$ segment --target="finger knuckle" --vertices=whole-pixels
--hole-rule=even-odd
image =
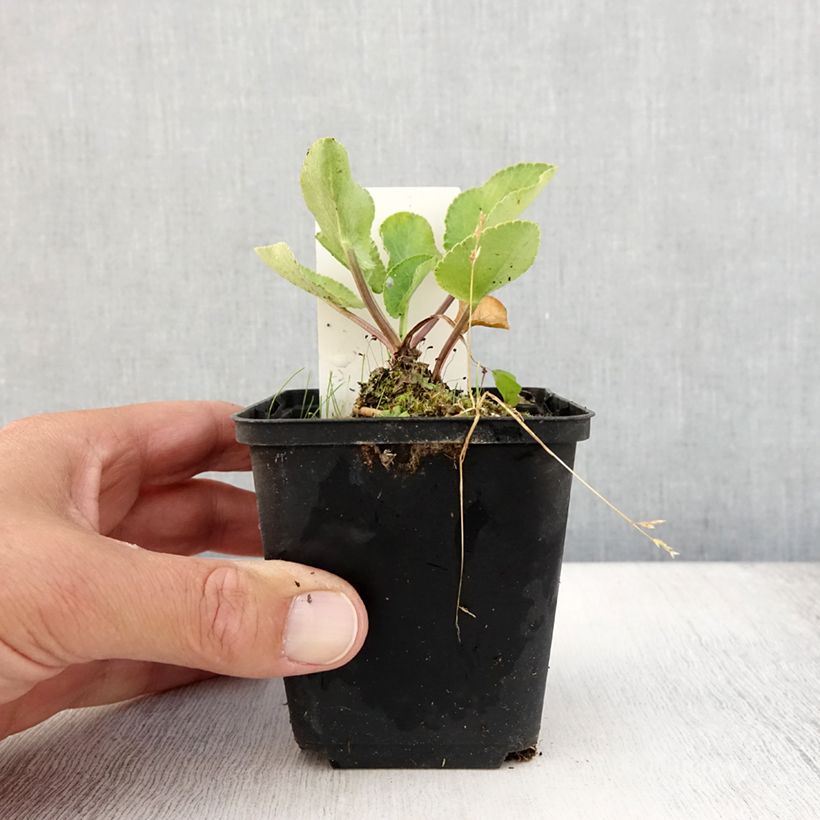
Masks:
[[[200,649],[209,657],[216,656],[221,662],[228,662],[239,657],[255,637],[257,625],[257,613],[247,580],[236,566],[221,565],[208,570],[204,576],[200,592]]]

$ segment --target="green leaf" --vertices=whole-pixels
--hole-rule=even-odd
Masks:
[[[472,236],[478,223],[482,208],[482,199],[481,188],[472,188],[462,192],[455,197],[449,206],[445,220],[445,231],[443,243],[445,250],[449,250],[468,236]]]
[[[403,260],[392,267],[388,270],[386,283],[384,291],[384,300],[385,306],[391,317],[398,318],[406,315],[410,299],[421,283],[433,269],[437,258],[423,255],[416,255]]]
[[[365,264],[364,272],[371,290],[375,293],[381,293],[383,289],[387,273],[375,242],[371,238],[369,258],[368,256],[369,269]]]
[[[344,258],[340,247],[336,245],[323,233],[320,232],[315,235],[316,240],[342,265],[347,269],[349,265],[348,259]]]
[[[500,205],[506,203],[510,215],[495,220],[494,224],[515,218],[530,204],[555,174],[556,167],[545,163],[521,163],[504,169],[496,173],[482,186],[483,202],[491,219]]]
[[[428,258],[438,254],[431,227],[425,218],[417,214],[409,212],[397,212],[385,219],[379,229],[382,240],[389,257],[389,267],[392,268],[411,257],[422,256]]]
[[[372,240],[371,232],[375,209],[371,195],[353,180],[350,170],[348,154],[339,142],[329,137],[315,141],[308,152],[302,167],[300,181],[304,199],[320,228],[317,239],[338,260],[349,267],[347,256],[348,250],[352,251],[374,291],[380,292],[384,279],[384,266]]]
[[[264,262],[282,277],[306,291],[324,300],[343,308],[361,308],[365,305],[355,293],[344,285],[331,278],[321,275],[310,269],[299,264],[293,252],[286,243],[282,242],[273,245],[254,248]]]
[[[370,271],[364,271],[370,289],[375,293],[381,293],[383,289],[387,273],[380,256],[377,248],[375,242],[371,242],[371,250],[370,257],[372,264]],[[320,232],[315,235],[316,240],[341,264],[349,270],[349,260],[341,257],[339,249],[329,242],[326,236]]]
[[[492,372],[496,386],[504,402],[513,407],[520,403],[522,386],[518,382],[513,374],[505,370],[495,368]]]
[[[555,173],[555,166],[543,163],[522,163],[503,169],[495,174],[481,186],[464,191],[455,198],[449,207],[445,221],[444,247],[448,250],[475,232],[481,212],[486,215],[485,228],[515,219],[532,202]]]
[[[539,230],[537,224],[527,221],[511,221],[488,228],[480,235],[479,254],[476,259],[471,292],[471,253],[475,250],[473,237],[469,236],[453,247],[435,266],[435,276],[438,283],[445,291],[461,301],[469,302],[472,292],[472,306],[476,305],[483,297],[519,277],[531,267],[537,254],[539,243]]]
[[[438,257],[438,252],[430,225],[422,216],[409,212],[398,212],[386,218],[380,227],[380,234],[389,258],[389,268],[386,275],[386,284],[384,290],[385,307],[390,315],[403,321],[407,314],[410,298],[427,275],[431,272]]]

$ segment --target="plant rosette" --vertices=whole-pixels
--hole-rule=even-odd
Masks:
[[[351,273],[356,291],[301,264],[285,242],[257,248],[257,253],[278,274],[327,303],[385,347],[390,362],[364,380],[351,416],[334,418],[332,400],[321,401],[318,389],[285,389],[235,415],[238,440],[250,446],[265,558],[300,562],[331,571],[355,585],[369,610],[370,630],[363,649],[350,663],[333,671],[288,678],[285,683],[293,733],[301,748],[318,751],[335,767],[494,768],[509,759],[528,759],[538,743],[572,480],[574,476],[656,546],[675,552],[649,531],[662,521],[634,522],[573,472],[576,443],[589,437],[591,411],[541,388],[523,388],[511,373],[474,362],[466,391],[445,385],[441,374],[457,342],[470,353],[473,327],[508,329],[507,310],[494,294],[532,268],[539,246],[539,226],[519,217],[552,178],[556,168],[546,163],[515,164],[456,196],[447,210],[442,248],[437,247],[430,224],[417,213],[390,214],[378,228],[385,258],[373,238],[374,205],[370,194],[353,180],[346,150],[334,139],[320,139],[310,148],[300,174],[303,196],[320,229],[316,239]],[[411,328],[406,323],[412,296],[427,276],[433,276],[444,294],[440,309]],[[420,360],[419,347],[439,321],[451,326],[431,368]],[[492,371],[495,388],[483,385]],[[457,302],[455,317],[445,314]]]

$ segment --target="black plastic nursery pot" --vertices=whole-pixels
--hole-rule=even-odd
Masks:
[[[336,670],[285,679],[293,735],[301,748],[321,752],[334,767],[496,768],[511,756],[528,755],[538,741],[554,620],[572,477],[510,417],[482,418],[476,428],[464,465],[465,536],[459,636],[455,614],[461,568],[458,455],[472,420],[461,418],[303,418],[318,405],[318,391],[288,390],[236,414],[237,440],[250,446],[265,557],[301,562],[330,571],[349,581],[361,595],[369,613],[369,634],[361,651],[350,663]],[[544,414],[527,416],[528,426],[571,467],[577,442],[588,438],[592,412],[541,389],[528,389]]]

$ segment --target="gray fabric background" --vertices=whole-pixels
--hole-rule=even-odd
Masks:
[[[250,251],[254,245],[287,238],[303,257],[312,253],[312,221],[300,201],[297,177],[304,151],[316,136],[335,134],[349,147],[357,178],[373,185],[477,184],[497,168],[524,159],[557,162],[560,172],[533,211],[545,237],[537,269],[505,292],[514,328],[508,334],[487,331],[479,351],[485,360],[586,403],[598,412],[591,441],[581,446],[579,466],[594,484],[635,516],[669,518],[665,535],[688,559],[820,558],[820,392],[818,359],[820,151],[820,7],[813,1],[652,0],[528,2],[252,2],[0,2],[0,274],[3,280],[0,343],[0,421],[46,410],[181,397],[224,398],[246,403],[271,393],[292,370],[315,366],[314,309],[310,298],[272,277]],[[599,503],[576,486],[567,557],[579,559],[663,559]]]

